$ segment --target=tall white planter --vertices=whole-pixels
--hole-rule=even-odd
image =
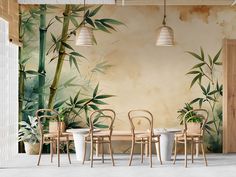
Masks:
[[[75,145],[76,157],[77,160],[82,162],[83,161],[84,153],[86,150],[86,155],[85,160],[89,160],[90,154],[90,144],[87,144],[87,148],[85,150],[84,145],[85,141],[84,140],[85,135],[88,134],[89,130],[89,129],[85,128],[87,129],[82,128],[80,129],[68,129],[67,132],[69,132],[73,134],[74,144]]]
[[[160,138],[160,147],[161,157],[163,161],[169,161],[171,160],[172,152],[174,141],[174,137],[175,133],[181,131],[181,129],[169,128],[171,129],[160,128],[158,129],[154,129],[154,133],[156,134],[160,134],[161,135]]]

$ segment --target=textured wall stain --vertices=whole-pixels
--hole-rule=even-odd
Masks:
[[[180,13],[179,15],[179,19],[182,21],[191,21],[194,16],[196,16],[202,20],[204,21],[202,22],[208,23],[208,18],[210,15],[210,11],[212,7],[210,6],[190,6],[192,7],[186,6],[187,7],[182,6],[180,7],[179,8]]]

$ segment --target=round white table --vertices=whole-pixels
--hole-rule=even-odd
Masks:
[[[68,129],[65,131],[73,134],[73,136],[74,142],[76,155],[76,159],[79,161],[83,161],[84,151],[85,153],[84,145],[85,141],[84,143],[84,136],[89,133],[89,128],[80,128],[76,129]],[[86,155],[85,160],[89,160],[90,152],[90,145],[88,142],[86,150]]]
[[[160,134],[160,145],[161,157],[163,161],[170,161],[171,159],[172,152],[174,141],[174,134],[181,131],[181,129],[175,128],[155,128],[154,131],[155,134]]]

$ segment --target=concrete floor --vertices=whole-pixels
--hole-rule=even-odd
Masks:
[[[10,162],[6,165],[0,168],[0,177],[158,177],[175,177],[173,176],[182,177],[215,177],[219,176],[224,177],[235,177],[236,171],[236,154],[229,154],[225,155],[221,154],[210,154],[207,156],[209,165],[208,167],[204,166],[204,163],[201,157],[197,158],[196,159],[194,164],[188,163],[189,164],[188,168],[184,168],[183,163],[183,156],[179,156],[175,166],[170,162],[165,162],[161,166],[155,155],[153,158],[153,168],[149,168],[148,158],[145,158],[144,164],[140,164],[140,156],[135,156],[134,159],[133,164],[130,168],[128,165],[129,155],[119,155],[115,154],[115,160],[116,166],[114,167],[112,166],[108,156],[104,156],[107,159],[103,165],[100,160],[95,160],[93,168],[90,168],[90,163],[86,161],[85,165],[82,165],[81,162],[76,161],[74,153],[72,156],[72,163],[73,164],[69,165],[67,157],[63,154],[61,158],[61,166],[62,167],[58,168],[56,162],[56,157],[54,156],[55,163],[50,163],[49,159],[49,155],[43,155],[40,167],[36,166],[37,156],[32,156],[21,154],[15,160]]]

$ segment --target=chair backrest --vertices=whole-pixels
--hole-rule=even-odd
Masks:
[[[42,123],[42,119],[44,119],[44,121],[52,119],[57,121],[57,129],[58,137],[61,133],[60,129],[61,130],[59,119],[58,113],[55,110],[51,109],[40,109],[36,111],[36,114],[35,112],[38,122],[38,124],[41,136],[43,136],[44,132],[43,126]]]
[[[129,121],[131,126],[131,132],[134,137],[136,132],[137,133],[139,131],[146,131],[150,132],[150,135],[154,134],[153,133],[153,117],[152,113],[146,110],[138,109],[136,110],[132,110],[128,112]]]
[[[90,129],[90,135],[93,136],[93,132],[94,128],[98,128],[100,129],[109,131],[110,136],[112,135],[113,127],[114,122],[116,115],[115,111],[111,109],[99,109],[101,110],[97,110],[91,113],[90,118],[90,123],[89,121]]]
[[[204,133],[204,131],[205,125],[208,119],[209,115],[208,111],[204,109],[195,109],[188,111],[184,116],[183,120],[184,126],[184,131],[188,133],[186,134],[191,134],[191,133],[203,135]],[[193,126],[188,123],[191,119],[195,119],[196,120],[197,118],[199,122],[201,120],[199,127]]]

